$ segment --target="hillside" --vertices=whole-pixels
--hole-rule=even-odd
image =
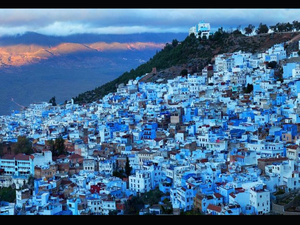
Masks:
[[[240,33],[230,33],[218,31],[209,39],[202,40],[198,39],[194,36],[187,36],[181,43],[174,39],[171,44],[166,44],[162,50],[158,52],[147,62],[128,72],[126,72],[117,78],[93,90],[82,93],[73,99],[77,104],[86,103],[95,101],[101,98],[111,92],[115,92],[118,85],[122,83],[126,84],[128,80],[148,74],[147,76],[143,78],[142,82],[155,81],[158,79],[171,79],[181,74],[181,73],[185,68],[190,73],[200,73],[203,68],[209,63],[213,63],[215,55],[223,53],[230,53],[241,50],[241,51],[254,53],[258,52],[262,52],[268,49],[275,44],[280,43],[286,43],[286,48],[288,56],[293,51],[298,50],[298,41],[300,38],[300,32],[279,32],[267,34],[262,34],[251,36],[246,36]],[[153,68],[157,68],[155,73],[151,72]]]

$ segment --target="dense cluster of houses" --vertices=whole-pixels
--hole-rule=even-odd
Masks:
[[[74,104],[72,100],[63,105],[53,106],[46,102],[30,104],[25,110],[13,112],[10,116],[0,116],[0,138],[3,143],[16,142],[18,136],[25,136],[33,140],[34,153],[30,155],[5,153],[0,159],[0,187],[8,187],[12,185],[16,188],[16,203],[1,203],[0,208],[0,215],[84,215],[88,214],[107,215],[113,212],[123,215],[126,201],[133,196],[158,188],[170,202],[174,212],[196,210],[204,214],[215,215],[259,215],[271,213],[272,196],[279,189],[287,192],[300,188],[299,166],[300,122],[300,64],[296,62],[287,62],[283,64],[282,81],[276,79],[273,68],[268,67],[269,62],[274,61],[278,63],[297,56],[297,54],[287,55],[283,44],[274,45],[266,51],[258,54],[246,53],[241,51],[216,55],[214,59],[214,64],[208,65],[198,74],[190,74],[165,81],[162,79],[157,82],[140,82],[142,76],[118,86],[117,91],[109,94],[95,102],[83,105]],[[55,140],[59,136],[63,136],[68,154],[54,157],[46,144],[47,140]],[[113,175],[117,169],[125,169],[127,161],[132,169],[128,178],[121,178]],[[146,212],[157,214],[162,213],[161,208],[156,205],[141,210],[140,215]],[[33,189],[22,188],[30,176],[34,176]],[[249,84],[253,85],[253,90],[246,94],[243,89]]]

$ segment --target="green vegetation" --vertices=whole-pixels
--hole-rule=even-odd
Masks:
[[[269,29],[267,25],[265,24],[260,23],[258,29],[257,27],[256,33],[259,34],[268,33]]]
[[[4,154],[4,145],[2,141],[0,144],[0,156],[1,158]]]
[[[141,195],[141,198],[144,203],[144,204],[152,206],[152,205],[157,204],[159,203],[161,198],[164,194],[164,193],[159,190],[158,187],[154,189]]]
[[[255,27],[254,25],[250,24],[248,26],[244,28],[245,33],[246,35],[250,35],[253,31]]]
[[[17,141],[16,143],[12,143],[8,144],[0,143],[0,157],[7,153],[10,154],[14,154],[23,153],[27,155],[34,153],[32,146],[32,141],[28,138],[25,136],[18,136]]]
[[[13,145],[12,149],[15,154],[22,153],[26,154],[27,155],[34,153],[33,149],[32,148],[32,143],[29,138],[28,138],[25,136],[18,136],[17,141],[15,145]]]
[[[198,39],[193,35],[187,36],[185,40],[180,43],[175,39],[172,42],[172,44],[166,43],[165,47],[161,50],[156,53],[149,61],[141,65],[136,68],[124,73],[120,76],[112,81],[105,84],[90,91],[85,92],[80,94],[74,98],[74,102],[80,104],[85,103],[89,103],[93,101],[96,101],[111,92],[115,92],[117,90],[117,86],[122,83],[125,84],[131,79],[135,79],[146,74],[151,72],[154,67],[159,71],[174,66],[188,63],[191,59],[195,58],[199,58],[203,61],[203,65],[209,63],[214,54],[211,49],[209,45],[218,45],[223,43],[222,38],[228,34],[221,29],[218,33],[217,31],[212,37],[212,40],[204,40]]]
[[[127,155],[126,158],[125,171],[123,168],[119,168],[118,163],[118,161],[116,161],[116,167],[114,171],[113,172],[113,176],[118,177],[122,179],[124,178],[128,178],[131,174],[132,170],[132,167],[130,165],[129,160]]]
[[[157,188],[154,189],[136,196],[133,196],[126,201],[124,214],[129,215],[138,215],[140,210],[144,208],[146,204],[147,205],[152,206],[160,203],[161,199],[164,195],[164,193],[162,192]],[[171,203],[166,198],[163,202],[165,206],[161,205],[162,212],[166,214],[171,214],[172,212],[172,208]]]
[[[74,98],[74,103],[89,103],[97,100],[101,98],[107,94],[111,92],[115,92],[117,90],[117,86],[122,83],[126,84],[130,79],[135,79],[152,71],[152,68],[156,67],[158,71],[159,70],[165,69],[178,64],[186,63],[190,54],[191,50],[196,47],[196,43],[197,41],[195,37],[187,37],[183,43],[187,44],[179,44],[177,40],[173,40],[172,44],[166,43],[165,47],[160,51],[155,54],[153,58],[152,58],[147,62],[141,65],[136,68],[124,73],[120,76],[112,81],[109,82],[101,86],[94,89],[95,90],[85,92],[81,94]]]
[[[16,199],[16,190],[14,188],[10,187],[3,187],[1,188],[0,189],[0,201],[12,202],[14,203]]]
[[[267,33],[272,30],[275,34],[279,32],[283,32],[300,31],[300,26],[298,20],[291,23],[278,23],[275,25],[268,27],[266,24],[260,23],[256,30],[254,25],[250,24],[246,27],[242,29],[240,26],[232,32],[225,31],[222,26],[208,38],[196,38],[193,33],[180,42],[174,38],[171,43],[166,43],[163,49],[159,51],[147,62],[139,66],[135,69],[126,72],[117,78],[93,90],[82,93],[73,99],[76,104],[90,103],[99,99],[112,92],[116,92],[118,85],[122,83],[125,84],[131,79],[135,79],[151,72],[154,67],[158,72],[173,66],[182,66],[187,67],[187,63],[193,65],[194,70],[187,71],[192,73],[201,71],[207,64],[212,63],[213,57],[217,54],[241,50],[245,52],[249,52],[254,53],[270,47],[275,43],[269,41],[270,45],[268,47],[268,38],[270,35],[270,39],[274,40],[274,35]],[[259,34],[269,34],[264,39],[263,36],[249,36],[254,33]],[[186,70],[182,70],[182,74],[186,75]],[[285,41],[284,39],[280,39],[280,42]],[[244,29],[244,34],[240,31]]]
[[[249,82],[246,87],[243,88],[244,93],[251,93],[253,90],[253,84],[249,84]]]
[[[140,210],[143,209],[145,204],[139,196],[133,196],[127,200],[125,204],[125,208],[124,213],[126,215],[138,215]]]
[[[200,211],[198,209],[196,210],[191,210],[185,211],[181,210],[180,213],[180,215],[206,215]]]
[[[53,104],[52,105],[52,106],[56,106],[57,105],[55,96],[53,96],[49,101],[49,103]]]
[[[52,156],[66,155],[68,153],[65,150],[65,148],[64,139],[60,136],[54,140],[51,139],[47,141],[47,145],[49,146],[51,153],[52,151]]]
[[[128,156],[126,156],[125,172],[125,173],[127,177],[129,177],[131,173],[132,169],[132,167],[130,165]]]

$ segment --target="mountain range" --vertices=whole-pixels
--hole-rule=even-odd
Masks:
[[[64,102],[81,93],[92,89],[102,85],[116,78],[125,72],[134,69],[138,66],[146,62],[154,55],[164,47],[166,43],[170,43],[174,39],[182,40],[188,35],[184,33],[156,33],[158,34],[147,33],[114,35],[102,34],[79,34],[67,36],[50,36],[31,32],[21,35],[0,37],[0,115],[10,114],[14,110],[18,110],[29,105],[31,103],[46,101],[55,96],[58,103]]]

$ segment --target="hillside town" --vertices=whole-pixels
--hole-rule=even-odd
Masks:
[[[285,42],[273,46],[266,51],[259,53],[237,52],[219,54],[215,56],[213,64],[209,64],[199,73],[183,75],[169,80],[160,79],[155,82],[142,82],[143,74],[125,84],[120,84],[117,90],[92,103],[80,105],[75,103],[72,99],[65,104],[55,106],[47,102],[33,103],[23,110],[15,111],[10,115],[0,116],[0,142],[5,143],[16,143],[19,136],[24,136],[32,140],[33,154],[5,152],[0,159],[0,188],[14,186],[16,190],[16,202],[2,201],[0,205],[0,215],[126,215],[126,202],[136,196],[141,196],[158,189],[164,196],[155,204],[148,204],[138,211],[138,215],[165,215],[169,204],[171,210],[168,214],[179,215],[185,212],[194,211],[204,215],[253,215],[286,214],[297,200],[290,200],[286,205],[279,202],[285,196],[296,195],[300,187],[300,163],[299,159],[300,139],[300,63],[291,59],[300,57],[297,51],[288,56],[284,47]],[[63,137],[66,153],[54,157],[49,144],[49,139],[54,141]],[[282,66],[282,76],[279,80],[273,64]],[[128,176],[118,176],[116,172],[127,171],[128,163],[130,168]],[[33,177],[33,186],[26,185]],[[293,213],[299,213],[299,209],[295,206]]]

